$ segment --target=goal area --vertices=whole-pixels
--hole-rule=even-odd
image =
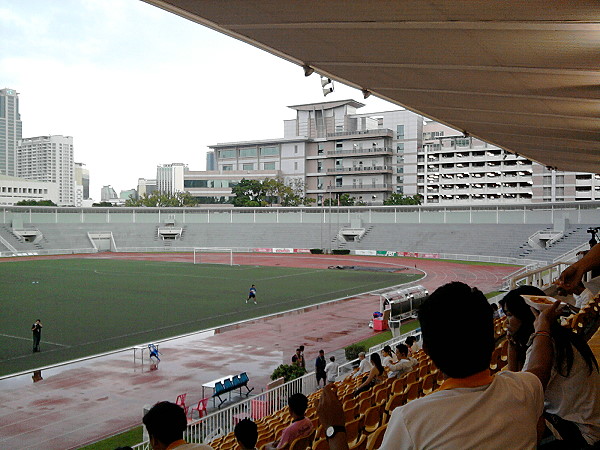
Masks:
[[[232,266],[234,265],[233,252],[233,248],[207,247],[193,248],[193,264],[222,264]]]

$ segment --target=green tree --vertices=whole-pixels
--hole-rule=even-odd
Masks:
[[[402,194],[393,193],[382,203],[385,205],[421,205],[422,197],[418,194],[411,196],[406,196]]]
[[[112,207],[114,206],[112,203],[104,201],[96,203],[94,203],[92,205],[92,207]]]
[[[248,180],[244,178],[232,188],[232,192],[234,195],[232,202],[235,207],[253,207],[264,206],[266,205],[265,196],[262,183],[258,180]]]
[[[50,200],[22,200],[14,204],[17,206],[57,206],[55,203]]]
[[[187,192],[177,192],[173,194],[161,192],[162,191],[155,191],[150,194],[145,194],[137,199],[130,198],[125,201],[125,206],[132,207],[138,207],[142,206],[149,207],[189,207],[198,205],[197,199]]]
[[[355,198],[346,193],[336,195],[336,198],[327,198],[323,201],[324,206],[355,206]]]

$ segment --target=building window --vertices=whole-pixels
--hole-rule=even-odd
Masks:
[[[556,191],[555,192],[557,197],[560,196],[564,196],[564,187],[555,187]]]
[[[552,177],[549,175],[544,175],[543,178],[543,185],[547,185],[547,186],[552,184]]]
[[[404,139],[404,125],[397,125],[397,128],[396,139]]]
[[[321,143],[317,144],[317,146],[318,154],[320,155],[324,153],[324,149],[325,145]]]
[[[294,145],[294,153],[297,154],[298,152],[298,145]]]
[[[264,163],[263,166],[264,170],[275,170],[275,162],[267,162],[269,163]]]
[[[232,171],[233,169],[233,165],[223,165],[222,168],[223,171]]]
[[[244,148],[239,150],[239,153],[240,157],[256,157],[257,155],[257,148],[255,147],[253,148]]]
[[[550,197],[551,195],[551,187],[543,187],[543,196],[546,197]]]
[[[404,153],[404,143],[398,143],[396,147],[397,153],[401,154]]]
[[[294,170],[297,171],[298,169],[298,162],[294,162]]]
[[[279,150],[278,147],[274,146],[270,146],[266,147],[261,147],[260,150],[260,155],[263,156],[275,156],[279,154]]]
[[[317,161],[317,172],[319,172],[319,173],[323,171],[322,162],[323,161]]]
[[[242,167],[243,170],[254,170],[254,164],[250,163],[245,163],[247,164],[243,164]]]
[[[236,150],[223,150],[219,151],[219,158],[225,159],[226,158],[235,158],[236,156]]]
[[[555,183],[558,184],[564,184],[564,175],[556,175],[555,178]]]

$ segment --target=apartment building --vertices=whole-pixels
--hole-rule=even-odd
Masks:
[[[17,142],[17,177],[46,182],[53,182],[58,184],[58,206],[75,206],[75,186],[73,138],[69,136],[55,135],[50,135],[22,139]]]
[[[406,110],[396,110],[365,114],[356,113],[364,104],[353,100],[343,100],[290,106],[296,113],[296,118],[284,121],[284,138],[277,139],[223,143],[210,146],[218,173],[246,172],[246,176],[257,171],[276,171],[285,181],[299,177],[305,184],[306,195],[315,199],[317,205],[322,205],[327,198],[334,199],[343,193],[352,196],[359,204],[374,205],[381,204],[393,193],[408,195],[421,194],[423,204],[469,205],[473,202],[484,204],[590,200],[600,200],[600,175],[558,172],[438,123]]]

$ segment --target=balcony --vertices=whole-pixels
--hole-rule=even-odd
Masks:
[[[390,147],[369,147],[365,148],[339,149],[331,151],[327,151],[327,157],[334,157],[343,155],[350,156],[361,156],[384,155],[392,155],[394,150]]]
[[[394,167],[390,166],[357,166],[353,167],[332,168],[326,170],[328,174],[337,173],[345,174],[360,173],[392,173]]]
[[[373,184],[355,185],[327,186],[327,192],[362,192],[385,191],[392,191],[392,184]]]
[[[378,136],[383,137],[394,137],[394,131],[390,129],[381,128],[381,129],[362,130],[337,132],[331,133],[327,133],[327,138],[331,138],[344,137],[348,138],[355,137],[361,137],[370,136],[374,137]]]

